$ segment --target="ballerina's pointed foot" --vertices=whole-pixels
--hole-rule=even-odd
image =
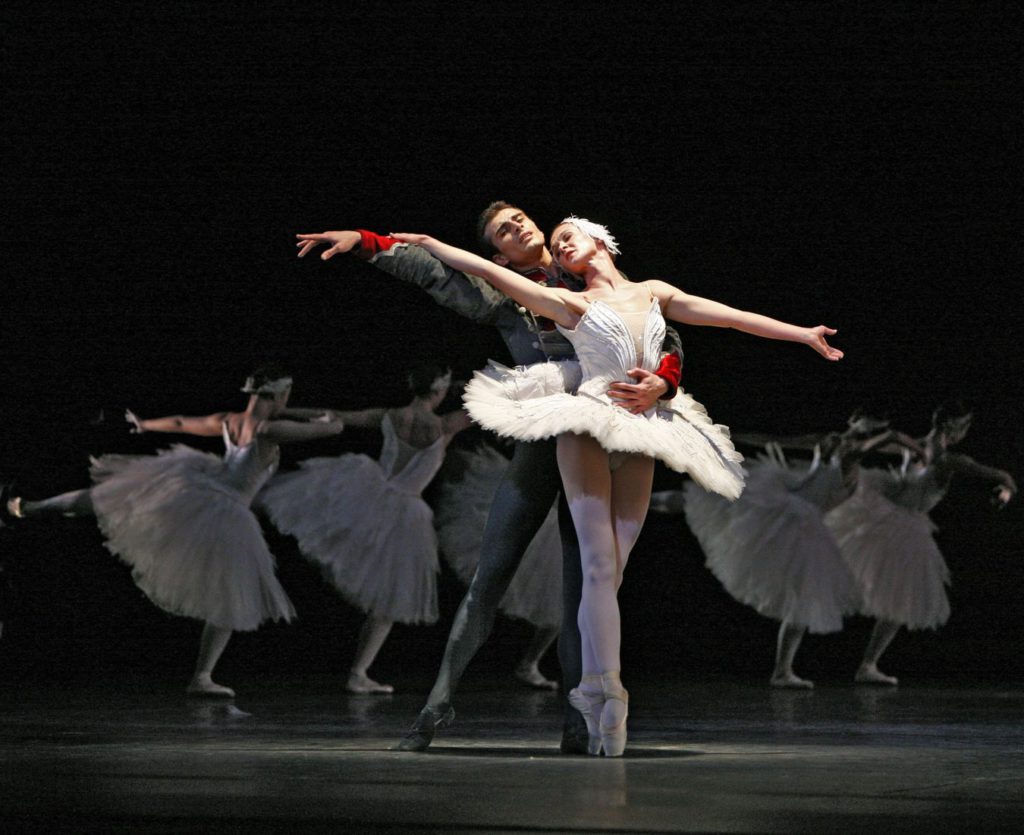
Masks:
[[[568,701],[582,716],[586,724],[588,737],[587,750],[588,755],[595,756],[601,754],[601,744],[600,721],[604,706],[605,697],[600,685],[600,678],[596,676],[584,676],[579,687],[573,688],[568,695]]]
[[[881,672],[875,664],[869,664],[865,663],[860,666],[855,675],[855,683],[895,686],[899,683],[896,677],[887,675]]]
[[[604,703],[600,716],[599,727],[601,744],[605,757],[618,757],[623,755],[627,739],[628,693],[622,685],[618,673],[602,675]]]
[[[803,689],[808,690],[814,688],[814,683],[809,680],[801,678],[791,671],[784,673],[777,673],[772,676],[770,680],[770,684],[773,688],[794,689]]]
[[[406,733],[396,746],[396,750],[411,752],[422,752],[428,749],[435,735],[436,730],[450,726],[454,719],[455,713],[454,709],[447,704],[436,706],[426,705],[421,711],[410,730]]]
[[[545,678],[535,663],[518,664],[514,672],[515,677],[526,684],[537,689],[554,690],[558,689],[558,682]]]
[[[228,687],[213,682],[210,673],[202,673],[196,675],[190,682],[185,693],[190,696],[205,697],[235,698],[235,691]]]
[[[360,694],[389,694],[394,692],[393,685],[380,683],[370,678],[366,674],[350,673],[347,681],[346,688],[349,693]]]

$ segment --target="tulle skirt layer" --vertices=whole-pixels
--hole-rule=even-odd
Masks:
[[[786,486],[787,469],[767,462],[752,464],[743,495],[732,504],[690,482],[685,486],[685,512],[688,523],[704,550],[707,567],[734,598],[770,618],[808,629],[812,634],[840,631],[844,615],[857,611],[857,595],[853,578],[818,507],[791,492]]]
[[[91,494],[100,529],[106,538],[106,547],[131,567],[135,583],[157,606],[169,612],[199,619],[232,630],[255,630],[264,620],[291,619],[295,610],[275,575],[275,564],[247,498],[223,481],[223,463],[221,458],[180,445],[153,456],[106,455],[93,460],[91,471],[94,483]]]
[[[934,539],[935,526],[926,513],[907,509],[893,503],[875,491],[859,486],[851,498],[828,514],[827,521],[856,580],[862,598],[861,613],[870,617],[896,622],[910,629],[938,628],[948,620],[950,608],[946,587],[950,582],[949,570]]]
[[[485,370],[477,371],[463,394],[466,408],[476,422],[500,435],[530,442],[567,433],[592,435],[608,452],[634,453],[654,457],[673,469],[687,474],[707,489],[733,499],[743,490],[742,456],[733,448],[727,427],[713,424],[703,406],[681,390],[672,400],[643,415],[634,415],[610,402],[606,396],[579,392],[580,370],[577,361],[561,361],[511,368],[492,362]]]
[[[403,623],[433,623],[437,618],[437,575],[439,567],[432,511],[420,496],[401,491],[387,479],[378,462],[364,455],[349,454],[337,457],[303,460],[298,471],[274,477],[257,499],[279,531],[295,537],[302,553],[322,568],[327,579],[348,602],[369,614]]]

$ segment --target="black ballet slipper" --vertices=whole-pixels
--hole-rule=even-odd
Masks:
[[[412,727],[398,743],[396,750],[411,752],[422,752],[427,750],[432,742],[437,729],[447,727],[453,722],[455,714],[454,709],[450,706],[432,707],[428,705],[419,714]]]

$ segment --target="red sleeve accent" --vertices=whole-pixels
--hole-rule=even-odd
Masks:
[[[361,238],[358,249],[353,250],[353,253],[362,258],[368,260],[380,252],[386,251],[399,242],[390,236],[382,236],[367,230],[357,229],[356,231],[360,234]]]
[[[681,362],[677,353],[670,353],[663,357],[659,366],[655,373],[659,377],[665,381],[668,387],[665,393],[658,399],[665,400],[671,399],[676,395],[681,379]]]

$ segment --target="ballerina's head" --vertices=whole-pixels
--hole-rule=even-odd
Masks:
[[[551,233],[551,250],[553,258],[562,269],[572,274],[581,274],[596,255],[603,251],[613,260],[620,252],[618,242],[605,226],[571,214],[562,220]]]

